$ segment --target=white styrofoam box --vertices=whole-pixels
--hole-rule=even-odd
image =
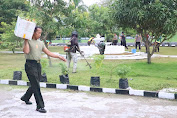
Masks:
[[[22,85],[27,86],[27,82],[23,81],[17,81],[17,85]]]
[[[109,88],[103,88],[103,92],[106,93],[116,93],[115,89]]]
[[[56,88],[59,89],[67,89],[67,84],[56,84]]]
[[[78,90],[81,91],[90,91],[90,87],[86,86],[78,86]]]
[[[1,80],[0,83],[3,84],[9,84],[9,80],[4,79],[6,80]]]
[[[36,24],[33,22],[28,21],[24,19],[22,19],[18,16],[15,28],[14,33],[17,37],[24,38],[30,40],[31,40],[33,35]]]
[[[46,83],[40,82],[40,87],[42,87],[46,88]]]
[[[129,90],[129,94],[131,95],[144,96],[144,90]]]
[[[159,98],[171,99],[175,99],[175,97],[174,93],[169,93],[163,92],[159,92],[158,95]]]

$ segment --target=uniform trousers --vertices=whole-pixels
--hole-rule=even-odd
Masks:
[[[34,95],[37,106],[38,110],[40,108],[44,108],[44,103],[42,95],[40,89],[40,84],[39,84],[41,76],[41,66],[40,61],[32,60],[26,60],[25,66],[25,70],[28,78],[30,82],[30,85],[27,91],[26,92],[22,97],[25,101],[29,101],[29,100],[31,97],[33,93]]]
[[[71,59],[73,59],[73,72],[76,72],[77,66],[77,53],[69,52],[67,54],[67,66],[69,70],[70,67]]]

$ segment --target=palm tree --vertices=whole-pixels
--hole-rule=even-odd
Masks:
[[[76,11],[76,9],[81,12],[87,11],[87,7],[88,8],[85,4],[84,6],[84,2],[81,0],[71,0],[69,1],[71,6],[72,5],[73,5],[75,9]]]

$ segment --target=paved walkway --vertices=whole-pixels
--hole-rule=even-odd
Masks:
[[[157,98],[141,97],[122,95],[109,94],[105,94],[89,92],[88,93],[75,91],[68,91],[52,89],[42,89],[42,94],[44,99],[47,112],[46,114],[38,113],[40,112],[35,111],[36,105],[33,95],[31,101],[34,103],[31,105],[27,105],[19,99],[24,93],[28,87],[23,87],[4,85],[0,85],[0,91],[1,95],[0,100],[0,118],[140,118],[138,117],[145,118],[175,118],[177,114],[177,102],[175,101],[160,99]]]

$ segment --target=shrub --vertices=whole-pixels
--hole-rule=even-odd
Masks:
[[[117,76],[118,74],[120,78],[127,78],[127,74],[130,72],[131,68],[128,66],[127,66],[123,65],[125,66],[120,66],[116,68]]]
[[[41,59],[42,72],[42,74],[46,73],[47,61],[47,59]]]
[[[64,63],[59,63],[59,65],[61,68],[62,75],[65,75],[69,74],[69,71],[67,67]]]
[[[94,65],[97,71],[95,72],[98,73],[98,71],[102,65],[102,63],[104,59],[104,55],[94,55],[93,57],[94,61]]]

